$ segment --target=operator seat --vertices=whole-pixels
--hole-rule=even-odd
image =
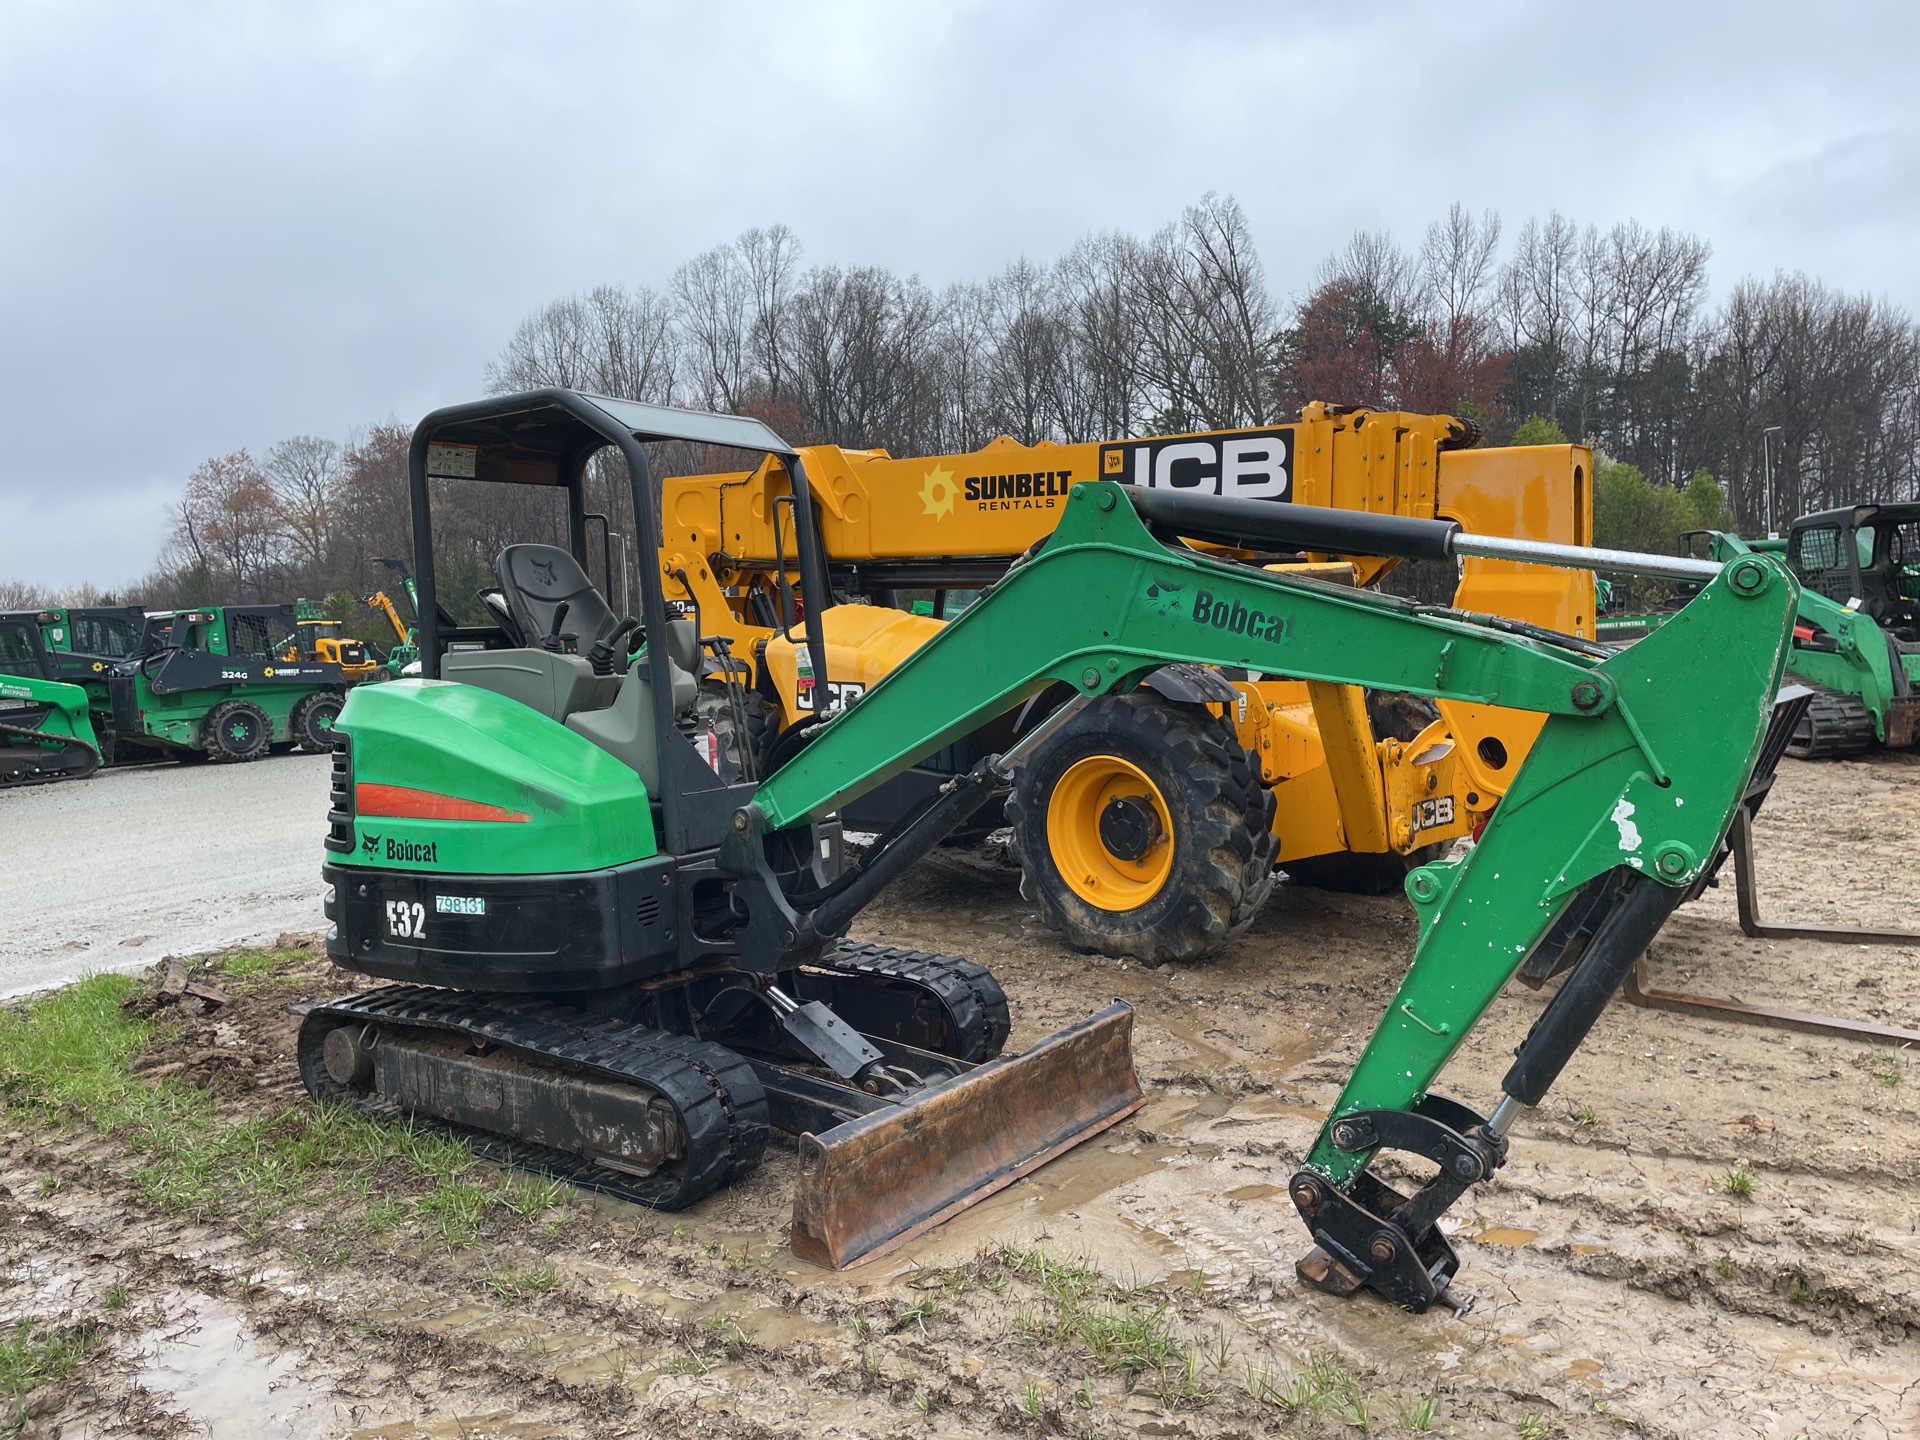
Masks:
[[[627,764],[638,774],[651,796],[660,795],[659,738],[656,731],[651,693],[652,678],[650,657],[645,650],[633,660],[613,702],[603,708],[577,711],[564,717],[567,727]],[[696,699],[698,646],[696,630],[692,620],[678,619],[669,622],[668,651],[672,666],[673,712],[677,718],[691,713]]]
[[[502,598],[524,645],[537,647],[552,631],[555,612],[563,601],[568,607],[561,632],[577,636],[577,649],[583,653],[618,621],[577,560],[566,550],[551,545],[524,543],[505,547],[494,566]]]

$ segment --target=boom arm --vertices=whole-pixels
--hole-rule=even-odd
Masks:
[[[1729,563],[1674,620],[1632,648],[1603,658],[1382,597],[1269,573],[1159,544],[1114,485],[1077,485],[1052,540],[994,591],[842,715],[756,792],[754,828],[779,829],[828,812],[994,714],[1059,680],[1088,695],[1126,689],[1163,662],[1187,660],[1545,712],[1550,717],[1479,842],[1464,860],[1424,865],[1407,882],[1422,928],[1414,960],[1292,1188],[1318,1244],[1301,1273],[1332,1291],[1367,1285],[1417,1310],[1439,1298],[1458,1263],[1434,1223],[1455,1197],[1502,1163],[1516,1106],[1537,1103],[1665,916],[1714,861],[1760,755],[1790,641],[1797,587],[1776,560],[1753,554]],[[1584,955],[1517,1060],[1493,1120],[1427,1093],[1431,1082],[1515,970],[1543,943]],[[1409,1149],[1442,1165],[1435,1180],[1409,1200],[1367,1171],[1381,1147]],[[957,714],[956,696],[985,697]]]

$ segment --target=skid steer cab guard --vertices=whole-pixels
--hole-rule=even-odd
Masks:
[[[1453,1202],[1503,1164],[1514,1117],[1539,1101],[1671,908],[1712,871],[1778,727],[1774,708],[1797,592],[1779,561],[1759,555],[1719,564],[1469,535],[1453,524],[1078,483],[1053,534],[982,599],[858,700],[779,737],[765,778],[726,782],[688,698],[692,668],[728,664],[665,607],[659,570],[640,567],[640,615],[615,617],[587,576],[582,477],[591,454],[611,445],[625,458],[640,553],[660,550],[647,441],[746,446],[787,458],[808,647],[826,587],[803,463],[758,423],[548,390],[435,413],[415,433],[412,469],[425,679],[355,690],[340,720],[329,863],[330,954],[346,968],[405,982],[313,1008],[302,1031],[301,1062],[310,1090],[372,1107],[394,1105],[462,1127],[515,1159],[661,1207],[688,1204],[754,1164],[769,1124],[803,1136],[792,1240],[797,1254],[837,1265],[877,1253],[1127,1114],[1141,1102],[1122,1004],[1003,1061],[1007,999],[985,970],[959,959],[847,943],[848,925],[885,886],[995,795],[1056,724],[1176,660],[1540,713],[1540,735],[1475,847],[1408,877],[1421,934],[1413,963],[1289,1192],[1315,1241],[1300,1274],[1334,1293],[1366,1288],[1415,1311],[1446,1298],[1458,1261],[1437,1223]],[[1700,594],[1660,630],[1625,653],[1550,631],[1262,570],[1187,544],[1443,559],[1471,555],[1700,580]],[[507,545],[496,559],[490,623],[458,624],[437,605],[430,493],[439,479],[561,486],[569,517],[568,546]],[[988,720],[1057,685],[1075,697],[1019,742],[955,778],[852,863],[841,863],[834,818],[843,806]],[[1520,967],[1569,971],[1486,1116],[1428,1087],[1506,982]],[[1408,1195],[1373,1172],[1382,1149],[1419,1155],[1438,1172]]]

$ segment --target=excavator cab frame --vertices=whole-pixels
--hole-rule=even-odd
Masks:
[[[409,457],[409,484],[413,515],[413,568],[422,677],[440,679],[445,654],[453,647],[505,648],[510,639],[500,625],[460,626],[440,603],[435,561],[431,482],[437,479],[559,487],[566,495],[568,549],[583,569],[590,553],[585,485],[588,464],[601,450],[613,448],[624,460],[641,554],[657,556],[662,546],[661,487],[645,448],[649,441],[680,441],[731,448],[776,457],[786,468],[793,488],[802,590],[809,599],[802,629],[817,674],[825,674],[825,644],[817,615],[830,593],[805,468],[796,450],[757,419],[680,410],[560,388],[547,388],[444,409],[415,431]],[[715,807],[716,778],[710,764],[679,733],[674,721],[675,663],[668,644],[646,646],[655,734],[660,738],[659,828],[665,848],[674,854],[717,843],[727,809]],[[658,564],[638,566],[638,633],[642,638],[669,634],[668,601]]]

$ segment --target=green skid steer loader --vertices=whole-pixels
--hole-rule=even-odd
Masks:
[[[36,611],[6,612],[0,620],[25,620],[37,626],[52,673],[47,677],[82,687],[89,697],[90,720],[105,765],[115,762],[115,738],[112,722],[110,685],[111,671],[118,663],[139,652],[147,622],[144,610],[138,606],[56,607]]]
[[[287,604],[193,608],[151,616],[141,652],[111,671],[112,723],[119,739],[159,750],[183,762],[255,760],[278,744],[325,753],[349,683],[340,663],[317,654],[303,639],[300,606]]]
[[[802,602],[829,592],[801,457],[761,423],[550,388],[435,411],[414,432],[410,472],[423,677],[354,689],[338,721],[325,865],[330,957],[344,970],[393,982],[308,1008],[298,1061],[313,1096],[457,1127],[488,1154],[665,1209],[686,1205],[755,1167],[772,1127],[800,1137],[791,1247],[812,1262],[842,1266],[877,1254],[1113,1123],[1143,1102],[1131,1059],[1131,1009],[1119,1002],[1009,1058],[1007,998],[988,971],[957,958],[847,942],[848,925],[879,891],[1004,786],[1049,726],[950,781],[851,863],[843,859],[837,811],[928,754],[1057,683],[1077,692],[1062,717],[1177,660],[1538,711],[1545,725],[1501,805],[1465,858],[1422,865],[1407,880],[1421,930],[1414,960],[1290,1189],[1314,1242],[1300,1274],[1332,1294],[1367,1288],[1415,1312],[1446,1300],[1459,1262],[1439,1224],[1448,1207],[1505,1163],[1513,1120],[1542,1097],[1667,915],[1719,865],[1734,818],[1769,772],[1791,718],[1775,706],[1797,595],[1790,573],[1764,555],[1717,564],[1467,536],[1457,525],[1084,482],[1071,489],[1057,530],[961,616],[857,701],[777,738],[761,775],[716,763],[713,734],[696,715],[694,677],[711,642],[669,614],[660,570],[641,566],[638,615],[616,616],[588,580],[582,486],[589,458],[609,448],[626,462],[641,555],[659,553],[661,515],[645,442],[676,440],[778,455],[789,472]],[[1214,558],[1184,542],[1437,559],[1473,554],[1704,581],[1697,599],[1631,651]],[[568,546],[510,545],[499,556],[486,625],[445,625],[436,603],[432,485],[553,486],[568,507]],[[1430,1091],[1434,1078],[1515,971],[1529,962],[1568,974],[1525,1040],[1489,1115]],[[1374,1169],[1384,1152],[1420,1157],[1434,1173],[1407,1194]],[[816,603],[776,643],[805,649],[825,675]]]
[[[35,614],[0,616],[0,788],[88,777],[100,767],[101,755],[89,716],[90,701],[86,689],[56,679],[57,667],[42,639]]]
[[[1763,553],[1783,558],[1801,586],[1793,648],[1787,670],[1814,692],[1785,753],[1800,759],[1847,758],[1877,746],[1904,750],[1920,743],[1920,503],[1854,506],[1806,515],[1792,521],[1784,539],[1747,540],[1726,531],[1688,531],[1679,536],[1682,553],[1726,563],[1741,555]],[[1668,611],[1601,621],[1601,638],[1627,638],[1659,627]],[[1685,603],[1688,587],[1682,586],[1673,603]]]

